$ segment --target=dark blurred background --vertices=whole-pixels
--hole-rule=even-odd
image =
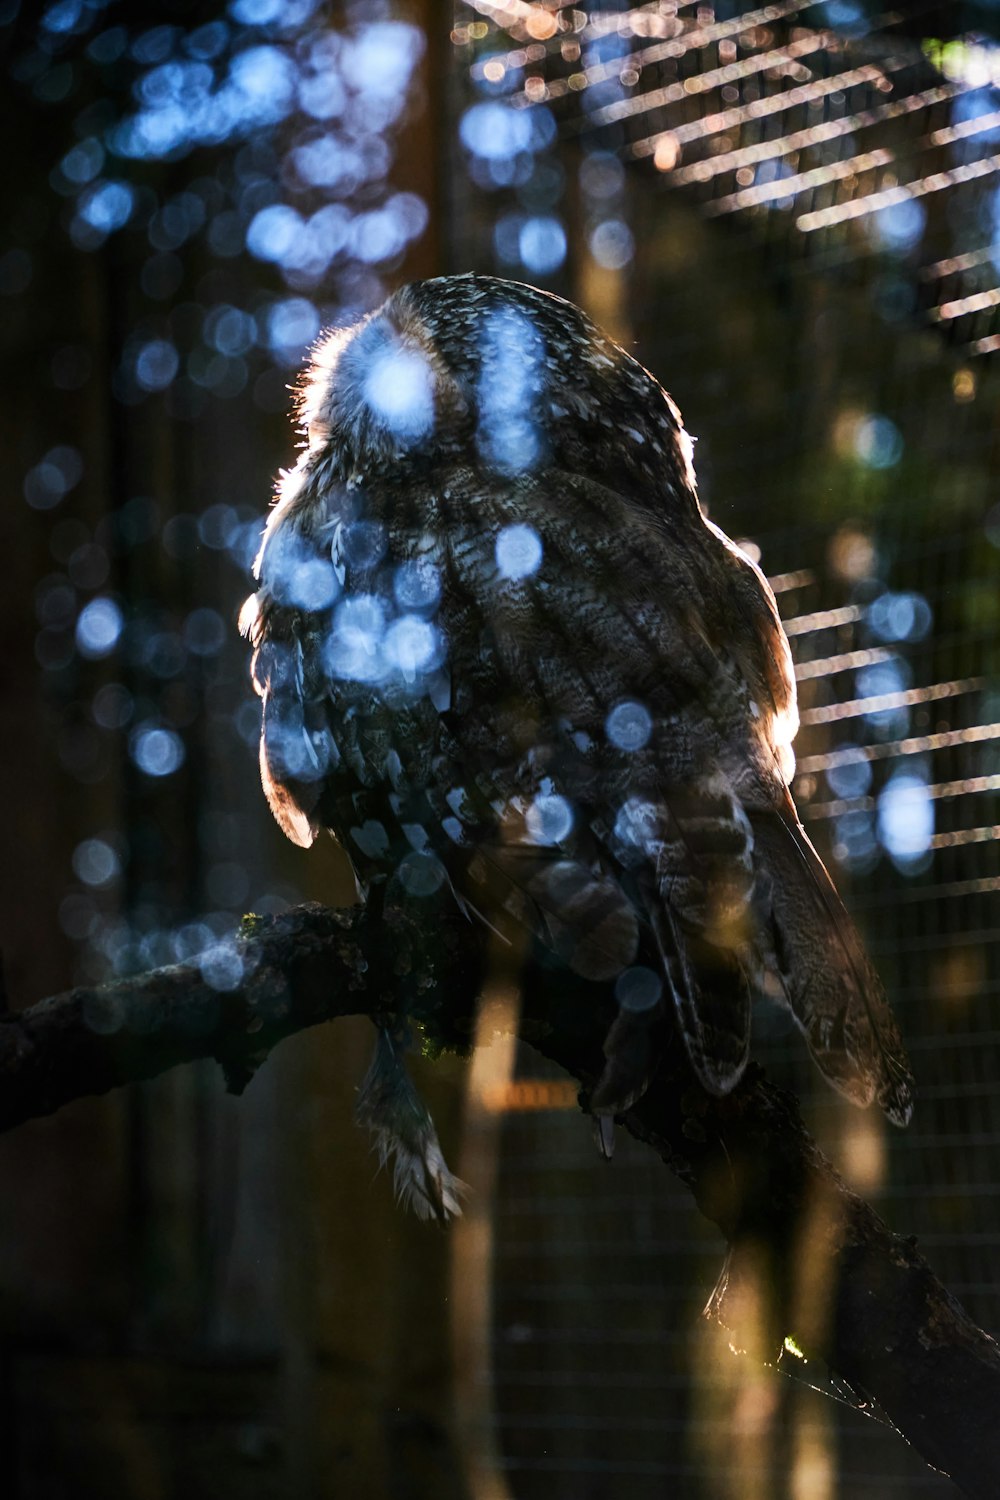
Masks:
[[[318,330],[368,311],[402,280],[471,268],[513,276],[571,295],[662,379],[685,411],[707,508],[771,575],[796,656],[803,715],[796,794],[806,822],[866,934],[906,1033],[921,1092],[913,1126],[901,1135],[829,1093],[777,1009],[757,1016],[756,1052],[793,1088],[844,1175],[924,1251],[982,1326],[1000,1332],[1000,1021],[998,1017],[1000,496],[996,490],[1000,263],[1000,5],[766,4],[323,4],[316,0],[0,3],[5,208],[0,244],[4,557],[2,743],[7,786],[0,933],[11,1004],[195,955],[220,994],[240,981],[232,934],[242,913],[354,898],[333,846],[304,853],[285,842],[260,797],[255,755],[257,713],[235,624],[275,473],[294,460],[290,386]],[[403,1217],[350,1117],[370,1028],[344,1022],[285,1042],[238,1100],[207,1063],[66,1110],[0,1140],[0,1493],[28,1500],[363,1496],[372,1500],[652,1500],[904,1500],[953,1494],[885,1427],[733,1353],[699,1314],[721,1266],[722,1244],[660,1164],[623,1140],[611,1168],[598,1160],[570,1084],[509,1043],[417,1069],[452,1163],[474,1188],[466,1220],[446,1234]]]

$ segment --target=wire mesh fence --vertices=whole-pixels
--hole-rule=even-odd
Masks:
[[[802,1097],[812,1126],[849,1180],[876,1202],[897,1231],[916,1235],[939,1273],[987,1329],[1000,1327],[995,1281],[1000,1239],[997,857],[997,636],[1000,563],[995,502],[996,188],[1000,51],[933,7],[909,6],[881,15],[865,7],[788,3],[764,7],[669,5],[538,12],[488,5],[461,8],[453,38],[467,76],[462,132],[477,189],[459,237],[506,274],[554,276],[608,317],[677,398],[699,442],[695,460],[707,509],[770,574],[795,657],[801,713],[795,792],[803,820],[861,925],[909,1042],[920,1098],[910,1131],[893,1133],[826,1092],[786,1012],[764,1003],[755,1019],[755,1054]],[[548,1111],[508,1116],[497,1214],[496,1381],[510,1494],[643,1494],[832,1496],[948,1494],[887,1428],[779,1380],[759,1384],[726,1370],[734,1358],[698,1319],[718,1268],[718,1247],[659,1166],[626,1148],[609,1168],[589,1159],[578,1119]],[[478,133],[489,109],[506,111],[532,158],[517,182]]]

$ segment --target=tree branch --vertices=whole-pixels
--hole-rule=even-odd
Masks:
[[[650,1090],[622,1123],[653,1148],[692,1191],[702,1212],[720,1228],[730,1245],[726,1269],[707,1312],[748,1342],[751,1314],[768,1362],[780,1364],[786,1338],[878,1405],[905,1438],[974,1500],[1000,1494],[1000,1350],[938,1281],[912,1241],[899,1238],[844,1184],[804,1129],[795,1100],[751,1067],[738,1088],[725,1099],[710,1098],[699,1086],[675,1040]],[[74,989],[16,1013],[0,1013],[0,1130],[197,1058],[213,1057],[223,1065],[230,1088],[239,1093],[272,1048],[287,1035],[338,1016],[362,1013],[378,1020],[404,1010],[421,1024],[431,1046],[467,1047],[488,965],[478,929],[445,905],[417,910],[302,906],[275,918],[248,918],[238,939],[223,952],[100,987]],[[584,1101],[603,1064],[601,1044],[615,1009],[608,992],[534,956],[521,965],[523,1037],[581,1081]]]

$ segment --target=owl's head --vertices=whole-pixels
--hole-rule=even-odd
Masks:
[[[317,346],[300,388],[298,414],[311,453],[333,463],[343,479],[387,471],[403,460],[419,464],[459,458],[511,475],[551,466],[626,485],[655,503],[694,501],[695,490],[690,443],[676,406],[655,379],[570,302],[524,284],[471,274],[423,281],[401,288],[379,309],[352,327],[330,331]]]

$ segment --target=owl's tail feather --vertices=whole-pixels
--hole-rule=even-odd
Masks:
[[[590,1108],[599,1116],[627,1111],[646,1091],[663,1054],[665,1006],[672,1001],[691,1063],[705,1089],[716,1095],[728,1094],[741,1077],[749,1054],[751,990],[747,974],[736,950],[713,943],[696,932],[686,931],[666,903],[660,900],[650,884],[645,893],[649,919],[659,953],[664,993],[647,984],[619,986],[620,1010],[604,1042],[605,1068],[590,1098]]]
[[[881,984],[865,952],[855,926],[839,898],[822,861],[791,810],[785,814],[751,811],[756,863],[769,904],[775,964],[793,1014],[821,1071],[835,1087],[859,1105],[866,1106],[876,1099],[892,1123],[906,1126],[912,1113],[914,1083],[902,1041]]]
[[[394,1186],[398,1200],[424,1220],[435,1218],[442,1223],[461,1214],[461,1198],[468,1189],[446,1166],[432,1119],[404,1065],[405,1039],[382,1027],[379,1031],[372,1061],[358,1095],[355,1111],[355,1122],[369,1130],[382,1167],[392,1159]]]
[[[717,1097],[730,1093],[742,1075],[749,1057],[752,995],[748,974],[735,948],[712,942],[697,931],[685,930],[667,903],[661,902],[653,909],[652,919],[664,971],[690,1061],[704,1087]]]

